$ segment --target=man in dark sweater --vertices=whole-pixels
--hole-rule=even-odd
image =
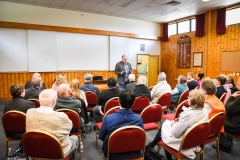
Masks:
[[[194,75],[194,73],[192,72],[188,72],[187,75],[187,84],[190,91],[194,89],[198,86],[198,83],[193,79]]]
[[[120,92],[116,87],[116,79],[111,77],[107,80],[107,84],[109,89],[102,91],[99,97],[98,98],[98,106],[94,107],[93,112],[93,116],[96,122],[99,122],[99,117],[100,115],[104,115],[104,109],[106,102],[110,99],[114,97],[118,97],[119,96],[119,92]]]
[[[42,81],[41,77],[37,77],[37,78],[32,79],[32,87],[27,89],[26,88],[25,99],[35,98],[33,99],[39,99],[39,95],[42,91],[41,86],[42,88]]]
[[[151,94],[149,89],[146,85],[146,77],[144,76],[140,76],[138,79],[138,84],[133,90],[134,94],[135,92],[136,97],[143,96],[147,96],[151,102]]]

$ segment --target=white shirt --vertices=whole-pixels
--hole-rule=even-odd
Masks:
[[[55,111],[50,107],[48,106],[41,106],[35,110],[39,111],[37,112],[47,113],[51,113]]]

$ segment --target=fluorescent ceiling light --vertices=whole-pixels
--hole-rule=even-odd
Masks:
[[[204,2],[211,1],[209,0],[201,0]]]

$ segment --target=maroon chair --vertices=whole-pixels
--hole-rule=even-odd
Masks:
[[[180,96],[177,104],[170,103],[172,104],[169,105],[175,108],[177,108],[179,104],[188,99],[188,96],[190,91],[188,90],[187,90],[183,92]]]
[[[160,128],[160,124],[162,116],[162,107],[158,104],[154,104],[150,105],[143,110],[140,115],[143,121],[144,126],[144,130],[147,131],[158,129]]]
[[[220,101],[224,104],[225,96],[226,98],[226,93],[225,93],[220,97]]]
[[[21,141],[21,138],[23,137],[17,138],[13,137],[13,134],[16,133],[22,135],[26,132],[26,114],[22,112],[14,110],[13,110],[6,112],[2,117],[2,123],[6,138],[6,156],[8,156],[8,141]]]
[[[150,102],[149,98],[146,96],[138,96],[140,97],[136,97],[134,102],[131,108],[133,112],[140,114],[142,110],[146,108],[148,105],[149,107]]]
[[[65,108],[56,110],[58,112],[64,112],[66,115],[67,113],[67,115],[72,122],[72,130],[70,132],[69,136],[74,135],[76,135],[77,136],[79,141],[79,145],[81,144],[81,139],[80,124],[80,118],[78,113],[73,110]],[[81,157],[81,153],[80,149],[81,149],[79,146],[80,158]]]
[[[97,94],[91,91],[87,91],[85,92],[87,103],[88,101],[87,111],[89,112],[93,112],[93,108],[98,104],[98,99]]]
[[[110,99],[106,102],[104,109],[104,114],[110,109],[112,108],[120,105],[119,102],[119,97],[114,97]]]
[[[148,87],[151,93],[151,89],[152,90],[154,86],[149,86],[151,87]]]
[[[115,106],[117,107],[114,107],[108,110],[106,114],[104,114],[103,120],[104,122],[104,118],[108,115],[116,112],[120,109],[120,106]],[[98,133],[101,128],[103,122],[98,122],[100,123],[96,123],[96,133],[95,131],[96,135],[96,147],[98,144]]]
[[[161,106],[167,106],[167,107],[163,109],[163,112],[167,111],[169,114],[169,108],[168,107],[171,103],[172,96],[171,93],[166,93],[162,95],[161,95],[158,99],[157,105],[158,104]]]
[[[109,160],[109,156],[110,154],[121,153],[131,152],[138,151],[143,151],[140,153],[142,153],[141,157],[134,157],[135,160],[138,159],[143,159],[144,157],[144,153],[146,140],[146,136],[145,131],[141,128],[137,126],[124,126],[126,127],[122,127],[116,130],[109,136],[108,143],[107,159]]]
[[[178,159],[183,159],[187,157],[180,152],[184,149],[187,149],[192,148],[198,146],[200,146],[201,150],[195,155],[200,155],[201,160],[203,160],[204,150],[204,146],[209,134],[210,128],[210,124],[207,122],[201,122],[203,123],[199,123],[190,128],[183,136],[182,141],[178,150],[176,150],[170,147],[162,141],[158,142],[158,151],[160,148],[160,146],[167,150],[168,152]]]
[[[62,146],[59,140],[53,135],[47,132],[38,130],[32,130],[34,131],[29,131],[24,134],[22,138],[22,144],[25,155],[27,160],[29,159],[28,156],[32,157],[33,158],[37,158],[54,159],[69,160],[72,154],[72,153],[65,158],[64,159],[64,154],[62,148]],[[74,154],[75,160],[76,158],[76,154]]]
[[[167,120],[174,120],[174,119],[179,117],[179,114],[184,110],[182,108],[184,107],[182,106],[189,107],[188,100],[183,101],[181,104],[178,105],[178,106],[175,113],[166,114],[162,115],[162,119]]]
[[[28,99],[28,100],[33,102],[36,107],[36,108],[40,107],[40,103],[38,99],[32,98]]]
[[[218,160],[220,160],[220,158],[219,144],[221,129],[224,123],[225,118],[225,114],[222,112],[219,113],[210,118],[209,122],[211,127],[210,130],[209,135],[207,139],[206,144],[210,143],[211,142],[216,141],[217,151],[218,156]]]

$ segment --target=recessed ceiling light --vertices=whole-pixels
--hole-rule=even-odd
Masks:
[[[209,0],[201,0],[204,2],[211,1]]]

